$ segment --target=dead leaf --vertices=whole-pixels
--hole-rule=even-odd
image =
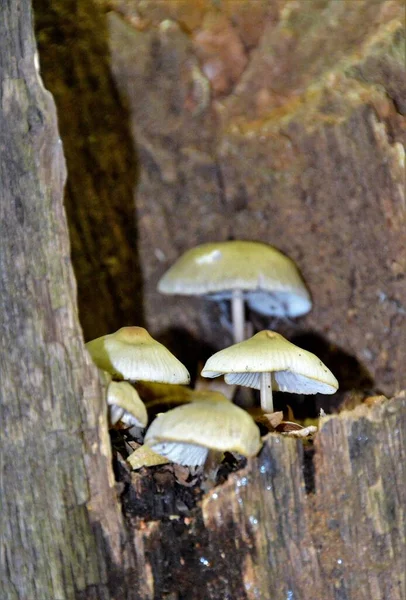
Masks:
[[[262,416],[267,419],[269,423],[274,429],[278,427],[278,425],[282,422],[283,418],[283,413],[282,411],[278,411],[276,412],[270,413],[266,413]]]
[[[313,436],[317,431],[317,427],[313,426],[308,426],[308,427],[291,430],[283,431],[281,433],[286,436],[298,438],[307,438]]]
[[[187,487],[192,487],[198,482],[198,477],[193,477],[189,480],[192,474],[190,468],[182,465],[174,464],[173,466],[173,470],[176,481],[178,484]]]

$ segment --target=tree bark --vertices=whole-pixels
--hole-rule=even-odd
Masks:
[[[164,519],[147,521],[136,516],[123,521],[111,467],[111,452],[106,426],[106,408],[96,371],[85,352],[76,307],[76,288],[69,257],[68,236],[62,202],[65,167],[52,97],[45,91],[36,65],[30,1],[5,1],[0,6],[1,190],[0,217],[0,332],[2,343],[0,358],[1,454],[1,597],[5,600],[118,600],[199,599],[322,600],[403,600],[405,593],[405,520],[406,398],[403,392],[393,400],[325,419],[315,440],[314,470],[302,443],[271,434],[258,458],[250,460],[246,469],[231,476],[226,483],[210,492],[189,516],[165,512]]]
[[[40,77],[32,28],[31,6],[28,0],[17,3],[11,0],[2,3],[0,10],[1,106],[0,125],[1,139],[0,334],[2,346],[0,358],[1,438],[1,583],[1,597],[5,599],[58,600],[77,598],[111,598],[107,586],[107,566],[110,561],[122,562],[122,525],[111,468],[111,454],[105,416],[106,410],[96,372],[84,349],[76,308],[76,286],[70,263],[68,237],[62,199],[66,173],[61,141],[57,129],[55,107],[51,95],[45,91]]]

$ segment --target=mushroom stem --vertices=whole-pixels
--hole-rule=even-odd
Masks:
[[[273,402],[272,385],[272,376],[271,372],[261,372],[260,375],[260,401],[262,410],[268,413],[274,412]]]
[[[234,343],[238,343],[244,341],[245,337],[245,319],[244,300],[244,296],[242,290],[233,290],[231,300],[231,311],[232,315],[233,331]]]

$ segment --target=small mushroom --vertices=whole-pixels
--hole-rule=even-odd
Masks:
[[[201,393],[198,400],[158,415],[147,430],[144,441],[148,445],[157,453],[178,464],[193,466],[203,465],[206,461],[210,450],[215,452],[234,451],[245,456],[253,456],[257,454],[261,446],[260,432],[252,418],[247,412],[233,404],[221,394],[216,392]]]
[[[250,387],[260,390],[261,406],[265,412],[273,412],[273,401],[272,390],[294,393],[309,394],[321,393],[326,394],[335,393],[338,388],[338,383],[335,377],[317,356],[296,346],[277,333],[269,330],[263,330],[247,340],[229,347],[218,352],[208,359],[202,371],[202,376],[212,378],[225,374],[225,383]]]
[[[112,381],[107,388],[107,403],[109,406],[109,420],[113,426],[120,420],[127,425],[145,428],[148,422],[148,417],[147,410],[137,391],[133,387],[132,385],[125,381],[117,382]]]
[[[86,346],[96,366],[118,378],[134,381],[141,380],[155,382],[181,384],[187,384],[191,381],[188,371],[176,357],[164,346],[152,338],[145,328],[134,326],[132,327],[123,327],[113,334],[109,334],[88,342]]]
[[[234,339],[236,343],[245,339],[245,331],[244,300],[248,303],[251,309],[265,315],[297,317],[306,313],[311,309],[311,301],[309,293],[294,262],[275,248],[265,243],[249,241],[227,241],[200,245],[184,253],[163,276],[158,283],[158,289],[161,293],[188,295],[205,295],[214,300],[231,300],[231,307]]]

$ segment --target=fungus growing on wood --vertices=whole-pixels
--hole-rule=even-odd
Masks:
[[[257,454],[261,446],[261,441],[259,429],[250,415],[242,409],[233,404],[222,394],[215,392],[199,394],[199,399],[161,414],[154,420],[148,429],[144,440],[145,444],[150,446],[155,452],[178,464],[192,466],[203,465],[206,461],[210,450],[217,452],[233,451],[245,456],[253,456]]]
[[[230,300],[233,326],[234,342],[241,342],[245,337],[244,300],[251,309],[265,315],[296,317],[307,313],[311,308],[311,301],[309,293],[295,264],[292,260],[275,248],[265,243],[249,241],[226,241],[200,245],[184,253],[163,276],[158,283],[158,289],[161,293],[188,295],[205,295],[214,300]]]
[[[294,393],[309,394],[314,394],[318,393],[329,394],[335,393],[338,388],[338,383],[335,377],[317,356],[293,344],[276,332],[265,330],[258,333],[248,340],[241,342],[218,352],[208,359],[202,371],[202,376],[212,378],[225,374],[225,383],[250,387],[260,390],[261,404],[262,409],[267,412],[273,412],[273,401],[272,390]]]
[[[86,346],[96,366],[118,378],[134,381],[141,380],[155,382],[179,384],[188,384],[190,380],[190,375],[184,366],[167,348],[152,338],[145,328],[135,326],[130,327],[123,327],[113,334],[109,334],[88,342]]]
[[[138,393],[131,384],[124,381],[117,382],[113,381],[108,385],[107,392],[107,403],[109,406],[109,418],[111,425],[115,425],[119,420],[127,425],[145,428],[148,422],[148,416],[146,408]]]

